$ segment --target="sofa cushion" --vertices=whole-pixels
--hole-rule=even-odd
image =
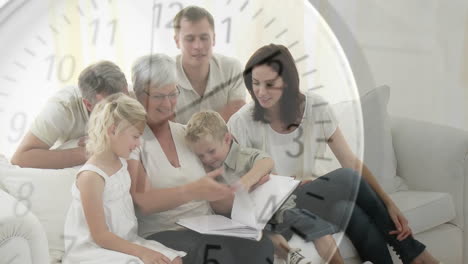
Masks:
[[[381,86],[372,90],[361,96],[360,101],[346,101],[337,103],[332,106],[337,118],[340,128],[353,152],[362,157],[362,147],[364,147],[363,161],[377,179],[380,184],[387,193],[391,193],[400,189],[403,184],[400,178],[396,178],[396,160],[393,146],[389,116],[387,112],[387,106],[390,94],[390,88],[387,86]],[[318,175],[341,167],[332,153],[328,147],[325,156],[329,157],[333,157],[331,161],[318,161]],[[359,110],[355,109],[362,109],[362,122],[360,117],[355,115]],[[356,127],[363,122],[363,128]],[[361,135],[364,139],[364,145],[359,143],[362,142]],[[362,130],[364,133],[357,133]]]
[[[434,227],[448,222],[454,219],[456,214],[454,204],[451,195],[447,193],[435,192],[411,191],[399,191],[389,195],[406,217],[413,232],[415,234],[425,231]]]
[[[21,168],[4,162],[0,162],[0,183],[6,191],[24,204],[39,220],[46,232],[51,260],[53,262],[59,261],[64,251],[64,239],[63,234],[65,219],[71,200],[71,187],[75,179],[75,176],[80,166],[63,169],[47,169]],[[73,140],[65,143],[58,149],[63,149],[72,148],[77,146],[77,140]],[[18,209],[14,212],[18,215],[23,215],[26,211]],[[16,207],[10,210],[16,210]]]
[[[70,168],[58,170],[48,169],[18,168],[0,168],[0,173],[4,185],[8,193],[15,197],[27,207],[39,220],[43,226],[46,232],[49,244],[49,250],[52,252],[56,251],[63,252],[64,248],[63,233],[65,217],[67,213],[71,199],[71,186],[75,179],[77,168]],[[15,213],[19,216],[25,214],[24,210],[17,209]],[[16,207],[10,210],[16,210]]]

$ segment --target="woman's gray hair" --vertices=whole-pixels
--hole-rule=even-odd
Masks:
[[[141,57],[135,61],[132,67],[132,75],[133,89],[137,98],[143,93],[149,93],[148,89],[151,87],[161,87],[166,85],[171,84],[177,83],[177,79],[176,66],[175,61],[170,57],[164,54],[154,54],[152,55],[148,55]]]

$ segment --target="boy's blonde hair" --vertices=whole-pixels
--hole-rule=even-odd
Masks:
[[[110,147],[110,143],[108,133],[108,129],[115,124],[115,133],[119,133],[126,128],[133,125],[141,131],[143,131],[146,120],[146,111],[140,103],[134,99],[122,93],[118,93],[109,96],[104,99],[95,106],[90,116],[88,124],[88,141],[86,145],[86,149],[89,154],[96,154],[104,152]]]
[[[223,140],[224,136],[228,133],[228,129],[226,124],[224,120],[219,113],[212,111],[202,111],[204,112],[199,112],[193,115],[187,124],[185,138],[188,143],[196,143],[201,139],[205,139],[209,136],[216,140]]]

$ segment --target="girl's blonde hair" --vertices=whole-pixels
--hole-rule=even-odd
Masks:
[[[227,125],[224,120],[218,112],[212,111],[203,111],[194,114],[188,122],[186,128],[185,140],[189,143],[197,143],[201,139],[205,139],[210,137],[215,140],[222,140],[228,131]]]
[[[115,125],[115,133],[119,133],[130,126],[135,126],[141,131],[143,131],[146,120],[146,112],[142,105],[136,100],[122,93],[117,93],[107,97],[96,105],[91,113],[88,125],[88,141],[86,145],[86,150],[90,155],[105,152],[110,146],[110,142],[108,134],[108,129]]]

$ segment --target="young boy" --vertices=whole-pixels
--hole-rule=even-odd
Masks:
[[[185,138],[188,145],[201,160],[207,172],[222,167],[224,170],[223,179],[219,179],[235,187],[251,190],[266,180],[274,165],[273,160],[265,153],[259,150],[242,147],[234,140],[228,130],[225,122],[217,112],[211,111],[195,113],[187,124],[186,134]],[[337,232],[335,227],[308,211],[295,208],[294,195],[292,195],[269,222],[266,228],[275,247],[276,254],[280,257],[287,260],[287,264],[302,264],[311,263],[298,252],[301,249],[291,249],[283,235],[290,238],[293,230],[300,235],[307,241],[313,241],[320,256],[331,263],[344,263],[334,240],[331,234]],[[229,214],[232,207],[233,196],[229,198],[212,204],[213,209],[218,213]]]

